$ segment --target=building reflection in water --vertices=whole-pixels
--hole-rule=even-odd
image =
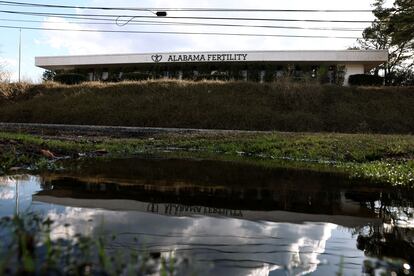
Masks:
[[[62,175],[44,175],[40,178],[30,178],[27,182],[37,185],[37,189],[26,189],[33,197],[33,208],[43,211],[58,223],[52,232],[55,238],[72,236],[78,233],[94,235],[116,235],[117,239],[109,245],[114,250],[124,250],[145,251],[156,257],[173,255],[184,263],[192,263],[191,267],[181,266],[188,270],[200,269],[201,274],[227,275],[281,275],[285,272],[299,274],[316,271],[320,275],[331,275],[339,271],[338,267],[342,257],[344,273],[359,274],[367,256],[377,259],[384,257],[400,258],[412,263],[413,237],[412,218],[413,194],[406,191],[351,182],[337,175],[257,167],[231,163],[183,160],[139,159],[103,162],[95,167],[87,163],[80,172],[77,168]],[[64,227],[68,222],[71,227]]]

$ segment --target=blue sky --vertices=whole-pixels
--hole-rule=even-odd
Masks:
[[[126,34],[90,33],[48,31],[22,30],[22,76],[23,80],[39,81],[43,70],[34,66],[34,56],[85,54],[172,51],[235,50],[276,50],[299,49],[344,49],[355,44],[355,40],[345,39],[333,39],[240,37],[190,35]],[[158,0],[154,1],[144,0],[79,0],[75,1],[27,0],[15,0],[22,2],[85,6],[164,7],[246,8],[269,9],[371,9],[372,0],[315,0],[311,1],[305,0],[262,0],[258,1],[244,0],[209,0],[205,1],[183,0]],[[4,14],[0,12],[0,25],[57,28],[93,29],[103,28],[112,30],[177,31],[192,32],[233,32],[275,34],[351,36],[359,36],[361,32],[319,31],[243,28],[215,28],[199,26],[131,26],[119,27],[114,24],[96,26],[67,23],[74,20],[68,19]],[[12,74],[15,81],[17,75],[19,30],[0,29],[0,57]],[[316,19],[370,20],[374,17],[370,13],[348,14],[344,13],[338,14],[276,13],[268,14],[223,14],[218,15],[229,16],[271,17],[279,18]],[[363,28],[369,24],[322,23],[288,22],[246,22],[252,24],[256,24],[310,27],[352,27]],[[73,9],[27,8],[0,5],[0,10],[30,11],[51,13],[55,12],[66,13],[104,13],[100,11],[89,11]],[[36,20],[43,21],[38,23],[6,22],[2,19],[13,19]],[[201,16],[219,16],[215,13],[196,13]],[[185,15],[178,12],[173,12],[168,15]],[[141,15],[152,15],[145,12]]]
[[[63,48],[59,49],[53,48],[45,41],[47,43],[41,43],[41,39],[44,35],[44,31],[26,30],[22,30],[22,55],[21,74],[23,79],[34,81],[38,81],[44,69],[36,68],[34,65],[34,56],[55,55],[62,55],[67,54],[67,50]],[[11,71],[13,80],[17,79],[18,63],[19,29],[10,29],[0,28],[0,57],[6,65],[7,70]],[[0,19],[4,19],[43,20],[47,19],[42,17],[22,16],[4,13],[0,13]],[[0,25],[15,26],[20,26],[41,27],[43,23],[31,23],[9,22],[1,21]],[[23,9],[14,7],[0,5],[0,9],[3,10],[29,11],[34,9],[27,8]],[[78,4],[80,5],[87,1],[59,1],[59,4],[75,5]],[[50,1],[43,0],[39,1],[27,1],[25,2],[40,3],[45,3],[56,4],[56,1]],[[53,12],[53,9],[43,9],[42,12]]]

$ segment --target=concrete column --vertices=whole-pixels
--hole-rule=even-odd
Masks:
[[[246,70],[242,70],[241,73],[243,80],[246,81],[248,80],[248,71]]]
[[[102,72],[102,73],[101,79],[103,80],[107,80],[109,77],[109,72]]]
[[[200,73],[196,70],[193,70],[193,74],[192,79],[195,80],[196,80],[199,74]]]
[[[362,64],[345,64],[345,71],[344,82],[344,86],[349,86],[349,76],[356,74],[364,74],[364,65]]]
[[[264,81],[265,76],[266,72],[265,70],[261,70],[260,73],[260,83],[263,83]]]

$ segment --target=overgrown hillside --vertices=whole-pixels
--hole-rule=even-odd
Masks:
[[[0,84],[0,121],[7,122],[80,124],[164,127],[264,130],[320,132],[324,131],[345,132],[414,133],[414,88],[385,87],[381,88],[351,88],[308,84],[280,83],[219,82],[159,81],[142,81],[111,84],[97,83],[88,83],[72,86],[68,86],[51,83],[38,85],[10,84]]]

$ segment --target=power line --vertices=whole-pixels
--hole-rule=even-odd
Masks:
[[[334,9],[330,10],[326,9],[243,9],[221,8],[158,8],[154,7],[146,8],[142,7],[138,8],[126,7],[108,7],[86,6],[59,5],[51,4],[28,3],[26,2],[4,1],[0,1],[0,4],[4,5],[36,7],[57,8],[81,9],[98,10],[105,10],[128,11],[154,11],[158,10],[167,11],[204,12],[208,11],[213,12],[300,12],[323,13],[356,13],[371,12],[374,10],[366,9],[344,9],[346,10]]]
[[[235,27],[258,28],[283,29],[306,30],[346,31],[356,32],[357,31],[363,31],[363,28],[340,28],[318,27],[309,27],[287,26],[265,25],[257,25],[235,24],[221,24],[209,23],[187,22],[159,21],[147,20],[135,20],[128,24],[131,25],[140,25],[138,26],[147,25],[153,25],[168,26],[173,25],[196,26],[200,26],[223,27]],[[107,22],[76,22],[72,21],[56,22],[48,22],[55,24],[72,24],[95,25],[114,25],[113,20],[108,20],[113,23]],[[9,22],[35,23],[47,23],[47,21],[37,20],[26,20],[16,19],[0,18],[0,21]]]
[[[253,26],[251,27],[259,26],[263,25],[251,25],[237,24],[211,23],[189,22],[167,21],[164,20],[160,21],[152,21],[154,20],[149,21],[145,20],[130,19],[128,20],[118,20],[118,22],[155,22],[166,23],[193,24],[210,26],[234,26],[236,27],[240,25],[241,27],[246,26]],[[65,15],[53,15],[48,17],[70,19],[79,20],[102,21],[109,22],[113,22],[110,24],[114,24],[115,19],[105,18],[81,16],[75,15],[71,16]],[[354,28],[322,27],[303,27],[291,26],[294,28],[305,28],[318,30],[322,30],[326,29],[331,30],[341,30],[346,29],[358,31],[365,28],[358,29]],[[43,17],[45,16],[36,14],[31,16]],[[155,17],[150,17],[150,19],[155,19]],[[273,27],[275,25],[269,25],[269,27]],[[279,27],[285,27],[284,25]],[[1,14],[1,9],[0,12]]]
[[[235,36],[258,37],[278,37],[301,38],[325,38],[352,39],[357,39],[361,37],[339,36],[333,36],[311,35],[293,35],[271,34],[261,34],[239,33],[234,33],[212,32],[187,32],[165,31],[141,31],[125,30],[121,31],[111,30],[87,29],[72,29],[52,28],[30,27],[12,26],[0,25],[0,28],[16,29],[35,30],[57,31],[80,32],[85,32],[108,33],[117,33],[140,34],[159,34],[174,35],[172,34],[181,35],[201,35],[224,36]]]
[[[173,19],[185,19],[208,20],[225,20],[248,21],[263,21],[286,22],[299,22],[334,23],[372,23],[372,20],[336,20],[314,19],[292,19],[284,18],[286,19],[276,18],[266,18],[232,17],[215,17],[193,16],[168,16],[168,18]],[[57,13],[35,12],[14,11],[6,10],[0,10],[1,13],[16,14],[39,16],[48,16],[52,17],[61,16],[66,16],[89,17],[99,17],[119,19],[120,18],[154,18],[154,16],[138,15],[120,15],[98,14],[84,14],[62,13]]]

